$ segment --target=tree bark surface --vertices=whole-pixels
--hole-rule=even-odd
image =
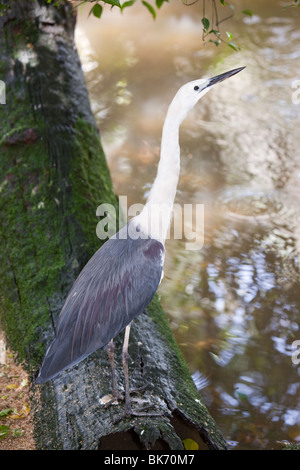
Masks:
[[[141,390],[134,393],[136,407],[150,405],[159,416],[121,418],[124,408],[123,402],[105,407],[102,398],[111,392],[110,371],[105,350],[98,351],[51,382],[38,387],[34,385],[34,378],[40,366],[44,353],[54,336],[56,320],[69,290],[83,266],[100,245],[96,232],[96,209],[102,202],[113,204],[118,212],[118,201],[113,189],[96,125],[92,115],[85,83],[73,37],[75,17],[69,2],[63,2],[59,8],[40,1],[14,0],[12,9],[0,18],[0,79],[6,83],[6,105],[1,105],[0,158],[0,202],[1,322],[9,344],[32,376],[31,390],[37,449],[183,449],[183,439],[189,438],[197,441],[201,449],[225,449],[226,445],[220,432],[199,396],[171,332],[165,315],[156,297],[143,314],[133,322],[129,347],[131,388]],[[122,392],[121,346],[123,334],[116,338],[116,359],[119,387]]]

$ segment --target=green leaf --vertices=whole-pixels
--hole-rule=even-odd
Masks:
[[[149,11],[152,15],[155,20],[156,17],[156,13],[153,7],[147,2],[143,0],[142,3]]]
[[[11,408],[7,408],[9,409],[5,409],[1,411],[0,412],[0,418],[5,417],[11,413],[12,413],[13,409]]]
[[[220,3],[224,6],[228,5],[227,4],[225,0],[220,0]]]
[[[3,439],[4,438],[9,434],[10,430],[9,426],[4,425],[0,425],[0,439]]]
[[[201,19],[204,29],[205,30],[207,31],[208,30],[210,26],[210,22],[207,18],[203,17],[202,20]]]
[[[237,51],[241,50],[239,49],[241,48],[232,41],[231,41],[227,43],[229,47],[230,47],[234,50]]]
[[[101,5],[97,4],[95,4],[92,8],[89,13],[89,17],[91,13],[92,14],[96,17],[99,18],[100,18],[102,14],[103,8]]]
[[[227,31],[226,30],[226,34],[229,39],[232,40],[232,36],[233,37],[231,33]]]
[[[197,442],[192,439],[191,439],[188,438],[183,440],[183,443],[186,450],[199,450],[199,446]]]
[[[119,0],[101,0],[103,1],[107,4],[109,4],[113,6],[117,6],[117,7],[121,8],[121,5]]]
[[[210,39],[209,42],[214,43],[217,47],[221,42],[221,40],[220,39],[214,40]]]
[[[15,438],[22,437],[24,434],[24,430],[21,429],[21,428],[17,428],[12,431],[12,436]]]
[[[249,16],[252,17],[253,16],[253,12],[251,10],[247,9],[243,10],[242,9],[242,13],[244,13],[244,14]]]
[[[121,11],[122,11],[126,8],[133,5],[134,4],[136,0],[132,0],[124,2],[121,6]]]
[[[159,10],[163,4],[164,3],[170,1],[168,0],[156,0],[156,6]]]

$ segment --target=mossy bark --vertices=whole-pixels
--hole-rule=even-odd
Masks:
[[[0,19],[0,79],[6,83],[6,104],[1,106],[0,157],[0,244],[1,322],[10,346],[16,352],[33,379],[47,347],[55,334],[55,323],[69,289],[80,271],[89,258],[101,245],[96,235],[96,209],[102,202],[113,204],[118,212],[118,200],[114,192],[98,132],[91,112],[83,75],[73,39],[75,17],[69,2],[61,2],[59,9],[41,1],[14,0],[12,9]],[[132,387],[136,388],[146,384],[146,389],[136,396],[139,404],[152,404],[162,415],[158,417],[139,417],[116,420],[122,412],[123,403],[105,408],[101,403],[101,396],[110,393],[110,373],[105,350],[100,350],[50,383],[37,388],[32,381],[32,400],[34,412],[37,447],[43,449],[109,449],[113,441],[116,448],[122,448],[122,442],[126,442],[126,448],[183,448],[182,439],[189,437],[197,441],[202,448],[225,449],[223,438],[199,397],[167,323],[166,317],[156,297],[147,310],[133,324],[130,345],[130,370]],[[120,353],[122,337],[117,337],[116,342],[117,361]],[[121,384],[122,374],[118,361],[116,366]]]

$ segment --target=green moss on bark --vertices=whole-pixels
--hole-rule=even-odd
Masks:
[[[117,216],[119,211],[118,199],[113,191],[111,178],[99,137],[92,126],[79,118],[75,128],[76,132],[76,136],[73,147],[73,156],[70,167],[70,180],[72,187],[72,204],[71,213],[77,220],[85,234],[88,252],[92,255],[100,246],[102,242],[96,237],[96,228],[98,220],[96,216],[96,208],[103,203],[110,204],[115,207]]]
[[[74,25],[72,10],[63,6],[59,16],[55,8],[40,9],[37,2],[23,3],[22,7],[11,13],[10,21],[4,24],[0,36],[0,78],[6,82],[6,103],[0,116],[0,286],[1,290],[0,307],[1,320],[10,345],[18,354],[19,359],[34,369],[40,364],[46,345],[54,334],[54,324],[70,286],[87,260],[102,243],[96,236],[96,207],[103,202],[108,202],[118,207],[100,140],[90,109],[82,73],[70,31]],[[55,34],[50,30],[54,23]]]
[[[49,310],[56,316],[57,291],[63,298],[70,283],[70,269],[74,280],[80,268],[101,244],[96,235],[96,207],[103,202],[109,202],[117,207],[117,199],[113,192],[109,173],[99,138],[94,128],[88,123],[79,118],[76,127],[76,132],[70,139],[70,169],[69,178],[61,178],[51,161],[45,144],[32,128],[10,134],[10,141],[3,141],[0,165],[0,199],[1,265],[1,316],[10,344],[18,353],[20,360],[30,359],[34,367],[40,360],[45,347],[38,338],[45,324],[49,324]],[[24,134],[32,137],[28,143],[24,142]]]

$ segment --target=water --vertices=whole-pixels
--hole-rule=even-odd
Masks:
[[[106,8],[102,19],[87,18],[86,9],[80,14],[76,35],[92,105],[101,133],[116,193],[128,196],[128,204],[143,203],[155,176],[159,154],[161,130],[168,105],[180,85],[190,80],[223,72],[239,66],[248,66],[243,72],[212,89],[190,114],[182,127],[180,140],[182,160],[181,174],[176,203],[205,204],[205,236],[203,248],[198,251],[186,251],[184,240],[168,240],[164,280],[160,288],[161,301],[169,315],[170,324],[192,373],[198,374],[202,389],[200,393],[232,449],[268,449],[280,447],[279,441],[300,442],[300,366],[292,363],[293,341],[299,340],[300,274],[299,262],[300,244],[300,160],[299,141],[300,105],[295,102],[297,89],[292,84],[299,79],[299,8],[283,10],[280,2],[252,0],[250,7],[255,13],[252,19],[238,14],[222,26],[233,34],[242,51],[235,53],[226,46],[202,45],[201,2],[193,7],[185,7],[179,2],[164,5],[155,22],[143,7],[128,8],[122,15],[115,9]],[[249,2],[242,0],[239,9],[249,8]]]

